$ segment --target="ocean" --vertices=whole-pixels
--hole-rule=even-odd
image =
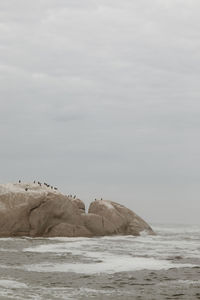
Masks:
[[[153,299],[183,299],[187,300],[200,299],[200,226],[182,225],[156,225],[152,226],[157,235],[153,236],[146,235],[144,231],[140,237],[128,236],[120,236],[89,238],[4,238],[0,238],[0,299],[40,300],[45,299],[51,300],[56,299],[139,299]]]

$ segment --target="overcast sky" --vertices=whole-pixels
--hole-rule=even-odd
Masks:
[[[200,0],[38,0],[34,1],[20,0],[0,0],[0,183],[8,182],[40,180],[58,186],[61,191],[68,194],[75,194],[88,204],[95,198],[111,199],[127,206],[149,222],[200,223],[199,213],[200,209],[200,100]]]

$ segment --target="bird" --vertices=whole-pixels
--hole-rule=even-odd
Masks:
[[[21,183],[21,180],[19,180],[19,183]]]
[[[28,188],[25,188],[25,191],[28,191]]]
[[[74,199],[76,199],[76,195],[74,195]]]
[[[103,200],[102,197],[101,200]]]

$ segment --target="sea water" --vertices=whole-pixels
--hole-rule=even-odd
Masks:
[[[144,299],[183,299],[187,300],[200,299],[200,226],[182,225],[152,225],[157,236],[149,236],[144,231],[140,237],[128,236],[122,236],[87,238],[30,238],[26,237],[20,238],[0,238],[0,299],[32,299],[36,300],[45,299]]]

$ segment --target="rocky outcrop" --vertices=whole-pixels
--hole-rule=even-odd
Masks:
[[[89,208],[88,215],[93,214],[100,216],[104,222],[105,230],[109,231],[110,234],[133,235],[140,235],[140,232],[145,231],[150,234],[154,234],[154,233],[150,226],[141,218],[132,211],[124,206],[121,205],[115,202],[102,200],[98,200],[91,203]]]
[[[56,190],[50,190],[47,186],[35,184],[8,184],[0,185],[0,237],[23,236],[28,236],[35,237],[39,236],[50,237],[60,236],[73,237],[86,237],[110,235],[139,235],[141,231],[145,231],[150,234],[155,234],[148,224],[133,212],[127,208],[117,203],[111,201],[99,200],[92,202],[89,208],[89,212],[85,214],[85,204],[79,199],[74,199],[61,194]]]

